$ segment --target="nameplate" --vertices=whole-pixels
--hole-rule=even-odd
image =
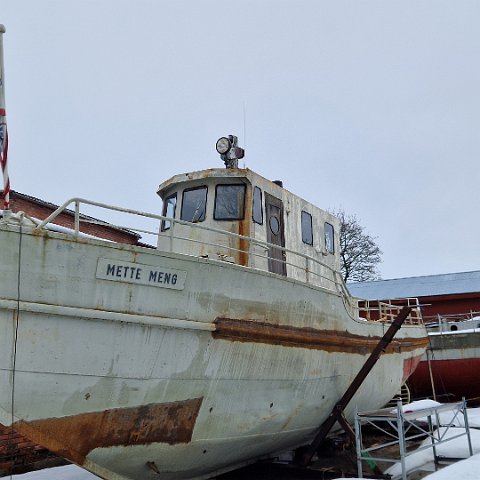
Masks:
[[[187,272],[163,267],[127,262],[121,262],[104,258],[100,258],[97,265],[96,278],[106,280],[166,288],[179,290],[183,290],[187,274]]]

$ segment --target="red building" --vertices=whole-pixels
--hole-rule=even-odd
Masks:
[[[140,235],[127,229],[120,228],[86,215],[80,214],[80,232],[120,243],[133,244],[139,244]],[[15,213],[22,211],[29,216],[40,220],[44,220],[59,207],[53,204],[29,195],[14,191],[10,191],[10,209]],[[75,212],[71,210],[65,210],[55,218],[51,223],[74,230],[75,222]]]
[[[480,271],[466,272],[359,283],[349,285],[350,292],[358,297],[369,299],[395,300],[401,298],[415,297],[419,299],[424,320],[431,329],[429,350],[409,379],[408,384],[414,398],[432,397],[441,401],[460,400],[465,397],[471,405],[478,405],[480,401],[480,388],[477,375],[480,370],[480,332],[478,331],[480,314]],[[438,332],[440,326],[445,335]]]
[[[427,320],[438,315],[444,316],[476,313],[480,312],[480,271],[467,272],[433,275],[355,283],[348,284],[349,291],[356,297],[372,300],[391,300],[403,298],[418,298],[420,302],[423,316]]]

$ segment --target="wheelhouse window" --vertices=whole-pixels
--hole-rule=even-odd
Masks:
[[[203,186],[185,190],[184,189],[181,212],[181,220],[192,222],[200,222],[205,220],[207,197],[207,187]]]
[[[334,244],[334,227],[326,221],[324,226],[325,238],[325,247],[328,253],[332,253],[332,255],[335,251]]]
[[[244,218],[245,202],[245,194],[246,186],[243,184],[235,184],[233,185],[217,185],[216,188],[215,204],[214,209],[214,220],[239,220]]]
[[[162,215],[166,217],[173,218],[175,217],[177,199],[177,195],[176,193],[166,198],[164,202]],[[165,231],[171,228],[171,222],[168,220],[162,220],[161,227],[161,231]]]
[[[262,225],[263,223],[263,213],[262,194],[262,190],[258,187],[254,187],[253,197],[253,201],[252,218],[255,223]]]
[[[312,219],[312,215],[302,210],[301,215],[301,220],[302,240],[304,244],[313,245],[313,236]]]

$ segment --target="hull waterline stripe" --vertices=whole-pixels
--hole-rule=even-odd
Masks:
[[[352,334],[346,331],[321,330],[309,328],[296,327],[224,318],[215,319],[216,329],[212,334],[214,338],[242,342],[251,342],[301,348],[316,349],[331,352],[367,354],[378,344],[380,337],[374,336],[364,336]],[[386,349],[386,353],[410,352],[419,349],[425,349],[428,345],[428,338],[426,337],[400,338],[392,341]]]
[[[30,302],[20,302],[20,311],[49,315],[54,315],[79,318],[86,320],[90,320],[113,321],[170,328],[193,330],[214,331],[216,327],[213,323],[199,322],[172,318],[130,314],[124,313],[90,309],[42,304]],[[13,300],[0,300],[0,309],[17,310],[17,302]]]
[[[31,302],[20,302],[20,311],[48,315],[54,315],[92,320],[119,322],[168,328],[207,331],[212,332],[213,338],[235,341],[259,343],[323,350],[331,352],[339,352],[365,354],[372,350],[380,338],[356,335],[343,331],[334,331],[270,324],[252,320],[245,320],[217,318],[214,323],[200,322],[172,318],[148,316],[73,307],[69,307],[35,303]],[[386,351],[388,353],[412,351],[419,348],[426,348],[428,344],[428,337],[395,339]],[[17,310],[18,304],[13,300],[0,300],[0,309]]]

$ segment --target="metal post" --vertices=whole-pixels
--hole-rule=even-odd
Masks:
[[[8,172],[7,160],[8,148],[8,134],[6,122],[6,117],[5,94],[4,90],[5,84],[3,54],[3,35],[6,31],[4,25],[0,24],[0,164],[3,176],[3,182],[0,186],[3,190],[1,198],[2,200],[2,208],[5,212],[10,210],[10,182]]]
[[[354,422],[355,430],[355,442],[356,446],[357,464],[357,473],[359,478],[363,478],[362,455],[361,427],[361,423],[360,419],[358,415],[358,410],[356,405],[355,408],[355,424]]]
[[[431,434],[432,444],[432,448],[434,460],[435,469],[436,471],[438,470],[439,460],[439,456],[438,456],[435,444],[436,437],[435,434],[437,435],[437,440],[439,444],[442,440],[440,429],[441,421],[440,423],[440,418],[437,410],[435,410],[435,414],[436,424],[437,427],[435,432],[433,431],[433,427],[431,421],[431,417],[430,420],[429,427]]]
[[[169,242],[169,252],[173,252],[173,241],[174,237],[173,232],[175,224],[175,221],[172,219],[170,222]]]
[[[467,435],[469,450],[470,456],[474,455],[473,454],[470,432],[469,427],[468,415],[467,410],[467,406],[466,401],[464,396],[462,399],[463,404],[462,407],[463,410],[465,427]]]
[[[80,213],[80,209],[79,205],[80,203],[77,199],[75,202],[75,235],[77,236],[79,235],[80,227],[80,218],[79,220]]]
[[[397,400],[397,424],[398,432],[401,466],[402,464],[402,479],[407,480],[407,471],[405,459],[406,455],[405,435],[403,413],[401,400]]]
[[[428,427],[429,431],[429,435],[431,440],[434,460],[435,465],[439,464],[438,463],[438,457],[435,444],[435,439],[433,431],[433,426],[432,422],[431,415],[428,415],[427,418]]]
[[[427,358],[427,362],[428,366],[430,379],[432,390],[433,395],[433,399],[436,401],[436,395],[435,386],[434,382],[432,369],[431,364],[431,359],[430,355],[431,351],[430,348],[432,347],[429,347],[426,351]]]

